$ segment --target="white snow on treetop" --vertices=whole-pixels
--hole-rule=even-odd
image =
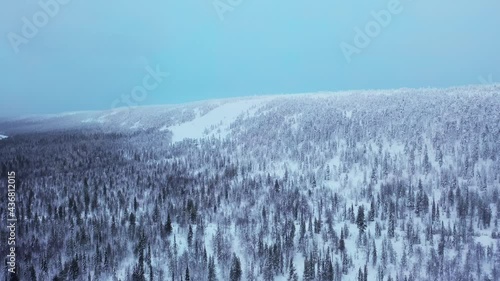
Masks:
[[[288,94],[234,98],[202,101],[183,104],[168,105],[143,106],[116,108],[103,111],[85,111],[36,116],[26,116],[8,120],[0,121],[0,131],[10,135],[26,132],[36,132],[70,129],[92,130],[97,128],[109,132],[124,131],[144,131],[148,130],[164,132],[166,137],[170,135],[173,142],[179,142],[186,139],[197,139],[214,137],[223,139],[231,136],[240,129],[234,123],[241,118],[245,119],[256,114],[264,114],[274,108],[284,108],[285,113],[273,113],[276,122],[287,122],[293,130],[297,130],[297,123],[302,113],[315,114],[325,108],[343,110],[347,118],[360,111],[379,111],[383,108],[389,109],[402,108],[418,104],[420,100],[428,101],[428,106],[416,113],[424,115],[441,100],[452,97],[457,102],[476,97],[498,100],[498,85],[476,85],[441,89],[410,89],[406,88],[391,90],[364,90],[337,92],[324,92],[297,94]],[[454,103],[449,106],[455,110],[461,111]]]

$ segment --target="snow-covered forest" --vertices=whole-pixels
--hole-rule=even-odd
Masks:
[[[143,107],[14,119],[0,121],[0,176],[4,183],[8,171],[15,171],[18,176],[17,199],[18,234],[17,242],[17,280],[225,281],[276,280],[280,281],[385,280],[400,281],[433,280],[500,280],[500,87],[492,85],[442,89],[411,89],[255,97],[202,102],[176,106]],[[6,204],[0,204],[1,221],[7,220]],[[7,229],[0,228],[1,237],[7,237]]]

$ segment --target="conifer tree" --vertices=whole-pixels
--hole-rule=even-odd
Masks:
[[[170,213],[167,217],[167,220],[165,226],[165,231],[167,235],[167,236],[171,234],[173,229],[172,226],[171,218],[170,217]]]
[[[298,275],[297,275],[295,267],[293,263],[293,259],[292,258],[290,259],[289,272],[287,281],[298,281]]]
[[[364,230],[365,232],[367,226],[366,223],[364,212],[364,210],[363,206],[359,206],[356,220],[357,225],[360,232],[360,233],[364,233]]]
[[[232,266],[231,264],[230,273],[230,281],[240,281],[242,276],[242,270],[240,261],[238,257],[233,252]]]
[[[189,268],[187,265],[185,273],[185,279],[183,280],[187,281],[190,281],[190,277]]]
[[[209,259],[208,266],[208,281],[217,281],[216,275],[215,262],[214,258],[212,255]]]

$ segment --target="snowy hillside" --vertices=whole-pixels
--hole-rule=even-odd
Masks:
[[[404,103],[408,105],[422,99],[427,103],[440,102],[450,98],[453,106],[467,98],[480,97],[481,99],[492,98],[497,98],[500,86],[496,85],[487,86],[473,86],[443,89],[407,89],[371,91],[333,92],[288,95],[260,96],[197,102],[181,105],[147,106],[142,107],[120,108],[102,111],[71,112],[52,115],[33,116],[4,120],[0,120],[0,130],[12,134],[28,132],[38,132],[81,129],[114,131],[155,130],[162,132],[169,130],[173,132],[175,142],[188,138],[200,138],[212,136],[225,137],[232,133],[228,126],[240,117],[249,118],[260,109],[270,104],[277,105],[287,103],[295,107],[303,102],[307,104],[313,103],[320,108],[336,106],[344,108],[346,112],[350,114],[356,109],[362,110],[366,109],[373,110],[373,99],[383,102],[377,106],[381,110],[387,106],[384,102],[391,102],[395,106]],[[458,100],[454,101],[455,96]]]
[[[253,97],[199,102],[184,105],[124,108],[99,112],[79,112],[0,121],[0,131],[10,136],[0,141],[0,170],[2,179],[13,169],[18,177],[19,227],[24,232],[18,240],[20,280],[231,280],[325,281],[356,280],[500,280],[500,89],[495,85],[439,89],[409,89]],[[0,215],[5,220],[7,210],[1,205]],[[6,237],[7,229],[1,229],[0,234]]]

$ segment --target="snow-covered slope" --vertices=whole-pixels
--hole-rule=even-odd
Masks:
[[[59,114],[25,117],[6,120],[0,120],[0,130],[12,135],[20,133],[74,129],[97,129],[110,131],[157,130],[161,132],[170,131],[174,142],[190,138],[217,137],[223,138],[229,136],[233,131],[230,126],[239,118],[248,118],[257,112],[265,113],[264,108],[284,107],[285,111],[293,110],[300,114],[304,109],[311,110],[329,108],[345,108],[345,114],[349,115],[358,110],[375,110],[413,103],[420,98],[425,99],[432,104],[432,100],[441,100],[448,96],[456,96],[459,101],[467,96],[490,97],[498,97],[499,87],[495,85],[473,86],[443,89],[410,89],[339,92],[327,92],[303,94],[267,96],[260,96],[204,101],[178,105],[148,106],[97,111],[70,112]],[[288,116],[293,119],[298,116]],[[394,100],[398,102],[389,102]]]
[[[227,137],[230,133],[230,129],[229,126],[240,116],[244,114],[247,116],[253,114],[257,109],[265,104],[265,102],[271,100],[268,98],[257,98],[253,99],[245,99],[228,102],[223,103],[204,115],[198,108],[195,109],[196,115],[193,120],[168,127],[164,126],[159,130],[169,130],[174,134],[172,139],[174,142],[181,141],[187,138],[198,139],[205,137],[212,136],[223,138]]]
[[[5,139],[8,137],[4,135],[0,135],[0,140]]]
[[[216,100],[173,106],[158,106],[24,118],[0,122],[0,132],[9,136],[9,141],[0,142],[0,167],[14,169],[29,187],[17,189],[19,198],[24,198],[23,219],[18,221],[24,234],[17,242],[20,249],[31,249],[16,256],[21,268],[29,269],[29,280],[65,280],[71,275],[74,280],[186,280],[189,271],[190,280],[252,280],[257,281],[426,280],[500,280],[500,125],[500,90],[495,85],[443,89],[409,89],[271,96]],[[244,278],[238,279],[238,266]],[[72,231],[59,232],[62,226]]]

